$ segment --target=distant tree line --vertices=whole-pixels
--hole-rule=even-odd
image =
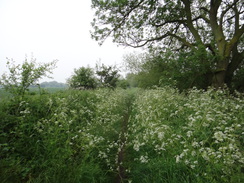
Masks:
[[[55,88],[63,88],[67,87],[67,84],[55,81],[51,81],[49,82],[42,82],[40,85],[41,88],[52,88],[50,87]]]

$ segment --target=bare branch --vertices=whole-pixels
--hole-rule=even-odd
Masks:
[[[176,34],[168,33],[168,35],[175,38],[179,41],[183,43],[183,45],[187,46],[188,47],[193,47],[194,45],[187,41],[185,40],[187,39],[177,36]]]
[[[216,54],[215,50],[211,44],[205,44],[205,47],[209,49],[212,53],[213,55],[217,55]]]
[[[230,43],[235,44],[244,33],[244,25],[242,25],[242,27],[240,29],[236,30],[234,35],[231,41],[230,42]]]
[[[203,19],[206,23],[210,24],[210,20],[205,17],[206,16],[201,15],[197,17],[192,20],[193,21],[197,21],[199,19]]]
[[[210,22],[211,28],[213,32],[213,34],[216,40],[218,47],[220,48],[222,44],[221,43],[225,42],[225,37],[223,31],[223,30],[218,24],[217,20],[217,16],[218,8],[220,7],[221,1],[222,0],[211,0],[211,6],[209,14],[210,18]]]
[[[169,36],[169,34],[167,33],[161,36],[145,40],[135,41],[136,40],[132,41],[136,43],[136,45],[134,45],[130,43],[129,44],[126,40],[126,38],[124,38],[124,42],[120,42],[123,43],[125,43],[126,46],[129,46],[135,48],[143,47],[144,46],[150,42],[157,41],[159,41]],[[132,39],[131,36],[130,39]]]
[[[186,22],[186,20],[170,20],[166,21],[164,23],[160,24],[151,24],[154,26],[158,28],[159,27],[165,26],[167,24],[174,23],[185,24]]]
[[[187,26],[191,32],[197,42],[199,42],[203,44],[203,43],[200,36],[198,32],[193,25],[192,18],[191,7],[190,9],[191,2],[188,0],[182,0],[183,4],[184,2],[185,7],[185,11],[187,18]]]
[[[223,24],[223,20],[224,16],[232,7],[236,5],[236,3],[240,0],[235,0],[232,4],[227,7],[224,11],[222,11],[220,18],[220,26],[221,28]]]
[[[203,10],[207,13],[209,13],[209,10],[205,7],[200,7],[200,10]]]

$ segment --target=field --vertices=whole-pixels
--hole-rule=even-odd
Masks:
[[[87,91],[66,90],[62,91],[37,93],[16,99],[1,94],[0,113],[0,182],[7,183],[27,182],[40,183],[47,182],[54,183],[58,182],[71,183],[113,182],[146,183],[185,183],[189,182],[196,183],[208,182],[213,183],[239,183],[244,182],[244,158],[243,154],[244,146],[244,102],[242,94],[235,93],[234,96],[223,90],[215,91],[210,89],[206,91],[194,89],[184,93],[180,93],[174,88],[158,88],[149,90],[133,89],[118,89],[114,90],[102,89]]]
[[[35,94],[46,93],[44,92],[49,93],[54,93],[60,91],[64,91],[68,88],[56,87],[52,87],[44,88],[38,89],[40,88],[32,87],[34,88],[29,88],[29,90],[30,94],[34,95]],[[12,95],[7,92],[2,88],[0,88],[0,100],[4,99],[11,96]]]

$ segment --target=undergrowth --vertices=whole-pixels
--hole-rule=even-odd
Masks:
[[[244,160],[243,153],[244,142],[243,131],[244,115],[243,111],[244,105],[243,95],[237,93],[235,97],[223,90],[215,91],[210,89],[206,91],[193,89],[186,94],[180,93],[172,88],[160,88],[152,90],[124,90],[120,89],[112,90],[103,89],[91,91],[74,91],[70,90],[53,93],[44,93],[24,96],[19,98],[1,98],[0,109],[0,182],[20,182],[69,182],[73,183],[86,182],[114,182],[121,173],[121,169],[125,170],[120,182],[169,182],[234,182],[244,182],[243,171]]]

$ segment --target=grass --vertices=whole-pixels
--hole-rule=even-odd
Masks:
[[[214,91],[210,89],[206,92],[193,89],[185,95],[172,88],[160,88],[152,90],[126,90],[118,89],[113,91],[105,89],[90,91],[74,91],[70,90],[43,92],[42,95],[37,94],[27,95],[19,100],[11,100],[7,97],[3,97],[0,106],[0,182],[93,182],[156,182],[181,182],[231,182],[236,183],[244,181],[243,172],[244,159],[243,154],[243,130],[244,116],[243,112],[244,102],[242,95],[234,97],[226,91]],[[6,96],[1,90],[2,96]]]
[[[48,87],[46,88],[41,88],[41,90],[38,88],[30,88],[29,90],[29,94],[33,95],[43,93],[54,93],[67,90],[67,88],[53,87]],[[3,89],[4,88],[0,88],[0,99],[2,99],[6,98],[11,97],[11,94]]]

